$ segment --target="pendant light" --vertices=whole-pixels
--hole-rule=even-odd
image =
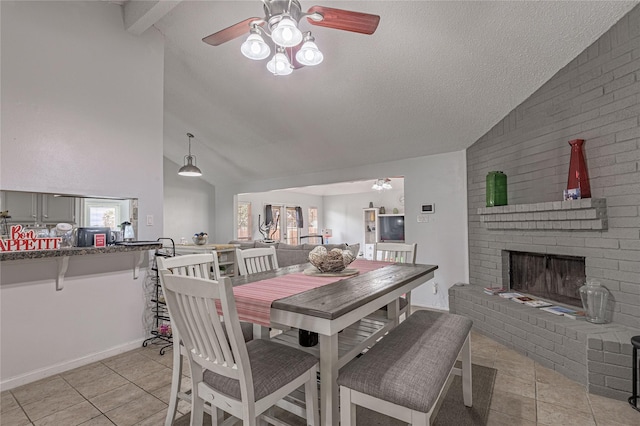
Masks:
[[[178,174],[182,176],[189,176],[194,177],[201,176],[202,174],[201,170],[194,164],[196,157],[191,155],[191,140],[194,136],[193,134],[187,133],[189,140],[189,148],[188,155],[184,157],[185,163],[179,170]]]

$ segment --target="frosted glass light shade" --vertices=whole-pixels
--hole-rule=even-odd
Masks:
[[[302,40],[303,36],[301,31],[297,27],[296,22],[290,18],[285,16],[278,23],[272,31],[271,37],[276,44],[283,47],[290,47],[298,45]]]
[[[270,48],[259,34],[255,34],[251,33],[247,39],[241,46],[241,51],[244,56],[250,59],[255,60],[261,60],[267,58],[271,52]]]
[[[292,74],[293,70],[289,61],[286,55],[281,52],[277,52],[274,56],[267,64],[267,69],[275,75],[287,75]]]
[[[317,47],[317,45],[312,41],[308,41],[303,44],[301,49],[296,53],[296,60],[301,64],[308,66],[313,66],[319,64],[323,61],[323,55]]]

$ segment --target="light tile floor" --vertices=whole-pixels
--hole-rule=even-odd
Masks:
[[[88,426],[119,425],[160,426],[164,424],[170,387],[172,355],[171,351],[159,356],[159,346],[151,345],[138,349],[2,393],[0,405],[0,424],[4,426],[44,425],[61,426],[83,425]],[[611,426],[615,425],[640,426],[640,413],[629,407],[628,403],[588,394],[584,387],[478,333],[472,333],[472,362],[498,369],[489,416],[488,425],[528,426],[539,425]],[[184,414],[190,411],[189,405],[181,401],[179,411]],[[184,387],[190,387],[190,380],[185,376]]]

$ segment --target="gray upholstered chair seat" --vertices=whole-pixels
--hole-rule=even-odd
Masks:
[[[241,329],[245,343],[250,341],[253,340],[253,324],[248,322],[244,322],[240,322]],[[222,328],[228,340],[228,338],[226,327],[226,326]]]
[[[355,359],[340,370],[338,384],[368,395],[414,410],[425,413],[429,411],[435,402],[456,360],[458,354],[472,326],[472,320],[458,315],[420,310],[413,314],[369,350],[363,357]],[[415,371],[420,371],[420,380],[416,380]]]
[[[255,399],[258,400],[272,393],[302,374],[319,361],[313,356],[303,351],[264,339],[258,339],[246,343],[254,386]],[[208,370],[204,374],[204,382],[221,393],[236,399],[241,399],[239,381],[219,375]]]

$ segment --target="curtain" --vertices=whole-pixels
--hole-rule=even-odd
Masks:
[[[265,205],[265,225],[267,226],[271,225],[272,221],[273,221],[272,212],[272,207],[270,204],[266,204],[268,205]]]
[[[295,207],[296,215],[297,228],[302,228],[304,227],[303,220],[303,216],[301,207]]]

